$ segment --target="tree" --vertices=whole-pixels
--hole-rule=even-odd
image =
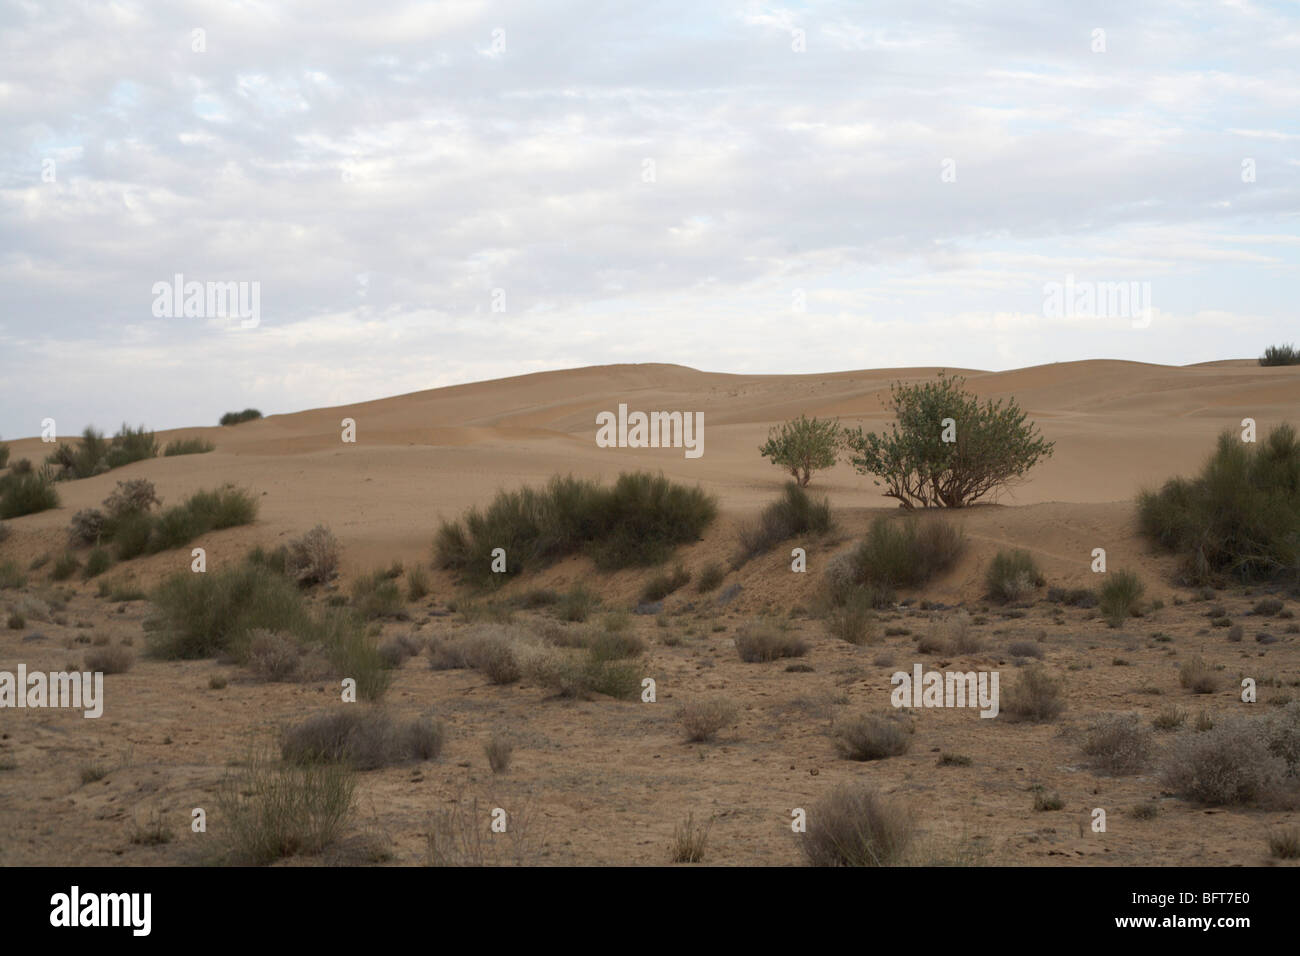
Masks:
[[[785,422],[770,429],[767,443],[758,450],[774,464],[786,468],[802,488],[810,483],[812,472],[832,467],[836,462],[840,448],[842,431],[838,420],[822,420],[801,415],[799,419]]]
[[[891,404],[897,421],[881,434],[846,429],[844,441],[852,464],[860,473],[874,475],[887,496],[897,498],[903,507],[964,507],[1022,477],[1041,458],[1052,456],[1054,442],[1045,442],[1014,399],[981,402],[962,388],[965,379],[941,374],[937,381],[906,385],[897,382],[891,388]]]

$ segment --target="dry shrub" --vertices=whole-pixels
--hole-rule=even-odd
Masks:
[[[450,807],[437,810],[432,814],[426,836],[428,865],[436,867],[478,867],[500,865],[527,866],[537,865],[540,857],[546,853],[546,837],[542,825],[543,821],[527,801],[511,800],[490,800],[484,805],[477,796],[468,800],[458,797]],[[499,807],[507,811],[507,826],[504,833],[495,834],[490,831],[491,810]]]
[[[517,627],[506,625],[474,625],[457,637],[431,644],[429,650],[431,667],[436,670],[469,668],[482,673],[491,683],[501,685],[518,681],[523,674],[517,651],[518,646],[529,641],[531,635]]]
[[[391,637],[381,643],[377,649],[385,667],[391,669],[399,668],[405,659],[417,655],[425,646],[424,642],[409,633]]]
[[[109,516],[116,519],[131,514],[147,513],[155,506],[161,505],[161,501],[158,497],[153,483],[142,477],[122,482],[117,482],[117,488],[102,502]]]
[[[69,532],[69,541],[75,545],[93,545],[99,543],[106,521],[106,516],[98,509],[82,509],[75,513],[70,523]]]
[[[809,809],[807,830],[800,843],[811,866],[885,866],[900,863],[917,833],[913,815],[905,805],[864,784],[842,784]]]
[[[343,709],[317,714],[284,731],[281,744],[281,755],[286,762],[296,764],[345,762],[359,770],[371,770],[412,759],[430,759],[441,752],[446,733],[444,725],[423,717],[400,727],[382,710],[349,705]]]
[[[1283,758],[1270,751],[1264,719],[1228,718],[1203,732],[1186,732],[1175,738],[1168,754],[1163,776],[1164,785],[1184,799],[1212,805],[1244,804],[1258,800],[1285,777],[1288,766]]]
[[[704,861],[709,833],[713,820],[698,825],[694,822],[693,814],[689,814],[685,823],[675,828],[674,837],[670,854],[670,861],[676,863],[699,863]]]
[[[808,650],[808,644],[804,639],[773,621],[755,621],[742,626],[734,640],[741,660],[748,662],[768,662],[782,658],[803,656]]]
[[[911,747],[911,727],[894,715],[885,716],[864,714],[842,719],[836,722],[832,732],[836,749],[845,758],[858,761],[876,760],[903,754]]]
[[[337,575],[339,563],[339,547],[337,539],[329,528],[321,523],[303,535],[289,542],[286,555],[286,572],[302,586],[327,583]]]
[[[256,629],[251,632],[247,663],[249,668],[259,679],[270,682],[286,682],[295,679],[299,674],[302,652],[297,643],[286,635],[264,629]]]
[[[88,671],[106,674],[117,674],[124,673],[130,669],[134,662],[134,654],[126,648],[121,646],[94,648],[85,653],[85,666]]]
[[[1151,732],[1144,727],[1136,714],[1110,714],[1101,716],[1090,725],[1086,732],[1082,746],[1083,752],[1091,758],[1090,762],[1094,769],[1113,775],[1123,775],[1139,773],[1146,768],[1152,755],[1153,739]]]
[[[1000,710],[1015,719],[1038,722],[1052,720],[1064,710],[1063,681],[1054,677],[1041,665],[1033,665],[1022,671],[1016,681],[1010,685],[1002,696]]]
[[[843,604],[831,608],[826,619],[827,629],[832,636],[856,645],[863,645],[872,642],[874,614],[870,597],[863,589],[854,589],[846,595]]]
[[[1215,692],[1219,686],[1219,678],[1213,667],[1202,658],[1198,656],[1194,656],[1181,664],[1179,670],[1179,681],[1181,686],[1199,694],[1206,694]]]
[[[1278,859],[1300,859],[1300,826],[1293,825],[1280,827],[1269,831],[1267,840],[1271,857]]]
[[[1008,653],[1014,657],[1041,659],[1045,656],[1041,647],[1038,643],[1031,641],[1016,641],[1009,645],[1008,649]]]
[[[513,742],[508,738],[500,734],[494,734],[485,742],[484,750],[492,772],[498,774],[506,772],[510,764],[514,749]]]
[[[713,699],[688,703],[681,706],[676,715],[678,721],[686,732],[688,742],[704,742],[711,741],[719,731],[731,725],[735,720],[738,710],[735,704],[726,699]]]

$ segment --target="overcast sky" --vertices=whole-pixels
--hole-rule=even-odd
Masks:
[[[808,372],[908,364],[1003,368],[1102,356],[1175,364],[1251,355],[1296,335],[1300,232],[1300,9],[1295,2],[833,2],[800,4],[661,2],[81,2],[0,0],[0,435],[33,436],[50,416],[64,433],[132,421],[160,428],[213,423],[222,412],[254,405],[271,414],[531,371],[616,362],[674,362],[721,372]],[[261,321],[157,313],[154,284],[184,281],[258,283]],[[1150,293],[1151,317],[1052,314],[1045,289],[1070,275],[1075,283],[1134,282]]]

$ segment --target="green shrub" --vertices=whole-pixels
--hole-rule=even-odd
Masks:
[[[108,551],[102,547],[96,547],[88,554],[83,575],[85,579],[89,580],[108,570],[112,564],[112,558]]]
[[[799,419],[786,422],[770,429],[767,441],[759,450],[761,455],[790,473],[799,488],[807,487],[814,471],[830,468],[836,463],[841,441],[841,429],[837,420],[809,419],[802,414]]]
[[[63,581],[73,576],[80,568],[80,562],[72,552],[65,552],[55,563],[51,571],[51,578],[56,581]]]
[[[556,605],[556,612],[561,620],[573,622],[582,622],[586,621],[593,608],[599,603],[598,597],[580,584],[564,594]]]
[[[55,480],[84,479],[138,461],[156,457],[158,453],[158,443],[154,433],[143,426],[134,429],[124,423],[111,442],[90,425],[83,430],[79,445],[74,447],[62,442],[45,460],[54,470]]]
[[[209,453],[215,450],[215,445],[207,439],[197,438],[177,439],[168,443],[164,450],[164,457]]]
[[[363,618],[369,620],[386,617],[394,618],[404,616],[404,605],[399,585],[382,571],[378,571],[368,576],[364,576],[353,582],[352,597],[353,605]]]
[[[1134,572],[1122,570],[1107,574],[1100,589],[1099,606],[1100,611],[1112,627],[1119,627],[1129,616],[1136,616],[1140,609],[1140,601],[1145,589],[1143,584]]]
[[[8,519],[59,507],[60,501],[58,494],[45,474],[32,472],[22,473],[12,471],[0,478],[0,519]]]
[[[22,572],[17,562],[10,560],[0,563],[0,589],[16,589],[24,587],[26,583],[26,577]]]
[[[943,520],[908,518],[900,520],[881,517],[874,520],[866,537],[848,560],[848,581],[853,584],[865,585],[875,590],[874,603],[878,606],[892,600],[894,589],[920,586],[951,567],[964,551],[966,543],[959,530]]]
[[[407,597],[409,601],[414,602],[420,601],[430,593],[430,585],[427,572],[419,564],[411,568],[407,575]]]
[[[262,418],[262,413],[256,409],[249,408],[241,412],[229,412],[222,415],[219,424],[223,426],[235,425],[245,422]]]
[[[544,566],[566,555],[584,551],[604,570],[655,564],[667,558],[676,545],[695,540],[717,514],[716,500],[699,490],[674,483],[662,476],[638,472],[620,474],[613,487],[605,488],[587,480],[555,477],[541,490],[527,487],[511,492],[501,491],[485,509],[472,508],[460,521],[443,523],[435,538],[435,556],[440,567],[457,570],[470,579],[489,584],[497,577],[491,570],[493,549],[505,548],[509,576],[530,566]]]
[[[688,583],[690,579],[690,573],[679,562],[671,572],[662,572],[655,575],[647,582],[641,594],[642,601],[651,602],[659,601]]]
[[[979,402],[974,395],[963,390],[964,378],[940,374],[938,381],[891,386],[892,407],[897,419],[886,433],[864,433],[860,427],[844,436],[851,462],[860,473],[873,475],[886,496],[898,499],[904,507],[963,507],[1007,486],[1027,473],[1042,458],[1052,456],[1054,443],[1044,441],[1014,399]],[[954,421],[955,441],[944,441],[947,419]]]
[[[1044,580],[1029,552],[1022,550],[998,551],[985,575],[989,598],[1004,603],[1015,602],[1023,599],[1036,588],[1043,586]]]
[[[1291,343],[1279,346],[1268,346],[1258,361],[1259,366],[1279,366],[1300,364],[1300,354]]]
[[[267,573],[246,563],[201,574],[181,571],[164,580],[150,597],[159,610],[164,626],[148,634],[150,650],[154,656],[164,659],[192,659],[226,655],[242,661],[246,655],[252,631],[256,629],[294,634],[308,634],[310,626],[310,615],[295,587],[283,577]]]
[[[710,592],[720,586],[726,575],[726,568],[719,562],[710,562],[700,572],[696,580],[696,591],[702,594]]]
[[[739,551],[732,565],[739,567],[759,554],[769,551],[777,544],[798,535],[826,533],[832,526],[829,501],[824,497],[817,501],[795,482],[788,482],[778,500],[765,507],[757,521],[741,526],[739,537]]]
[[[1284,423],[1273,429],[1261,444],[1244,444],[1232,430],[1220,435],[1216,449],[1195,479],[1172,478],[1157,492],[1143,491],[1138,500],[1139,529],[1156,547],[1181,556],[1180,579],[1188,585],[1221,585],[1231,580],[1249,584],[1279,579],[1295,580],[1300,574],[1300,442],[1293,427]]]
[[[858,589],[847,597],[841,605],[832,607],[828,612],[826,620],[827,630],[834,636],[855,645],[868,644],[872,638],[872,624],[874,620],[872,597],[864,590]]]

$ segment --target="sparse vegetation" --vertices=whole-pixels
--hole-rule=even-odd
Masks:
[[[1046,582],[1029,552],[1022,550],[998,551],[991,564],[986,575],[986,584],[990,598],[1003,604],[1021,601]]]
[[[165,457],[170,457],[195,454],[205,454],[215,450],[215,444],[205,439],[196,437],[194,438],[173,440],[166,445],[163,453]]]
[[[965,548],[965,539],[954,526],[938,518],[920,519],[912,516],[901,520],[878,517],[873,522],[866,537],[855,550],[832,560],[826,570],[827,586],[833,603],[843,603],[856,588],[863,588],[875,607],[884,607],[894,602],[896,589],[920,586],[952,566]]]
[[[52,471],[51,476],[55,481],[83,479],[138,461],[156,457],[159,451],[156,436],[142,425],[134,429],[124,423],[118,433],[109,441],[90,425],[84,429],[78,447],[61,442],[45,461]]]
[[[1199,656],[1194,656],[1181,663],[1179,670],[1179,681],[1181,686],[1198,694],[1207,694],[1216,692],[1220,683],[1218,675],[1212,666]]]
[[[800,844],[811,866],[886,866],[900,863],[916,835],[916,824],[912,813],[901,803],[864,784],[841,784],[809,809],[807,829]]]
[[[1122,570],[1107,574],[1100,590],[1099,609],[1109,625],[1118,628],[1129,616],[1136,616],[1140,609],[1140,601],[1145,589],[1143,584],[1133,571]]]
[[[134,662],[134,654],[128,649],[119,645],[96,648],[87,651],[85,657],[85,669],[92,672],[101,672],[107,675],[124,673],[130,669]]]
[[[840,639],[856,645],[863,645],[871,642],[873,635],[873,625],[874,617],[871,596],[861,589],[854,589],[840,605],[831,607],[826,616],[826,626],[829,633]]]
[[[641,593],[641,600],[648,602],[654,602],[659,601],[687,584],[690,579],[690,573],[680,563],[675,566],[671,572],[662,572],[655,575],[647,582]]]
[[[45,473],[20,472],[15,468],[5,475],[0,475],[0,519],[9,519],[60,507],[60,498]]]
[[[508,771],[514,751],[514,744],[507,736],[495,732],[484,744],[484,751],[489,763],[490,768],[494,774],[501,774]]]
[[[700,572],[696,579],[696,591],[702,594],[710,592],[720,586],[726,575],[726,568],[719,562],[709,562]]]
[[[409,760],[431,759],[440,753],[446,736],[446,726],[423,717],[399,726],[381,709],[347,706],[312,716],[282,733],[281,755],[284,762],[298,765],[322,762],[345,762],[360,771],[372,770]]]

